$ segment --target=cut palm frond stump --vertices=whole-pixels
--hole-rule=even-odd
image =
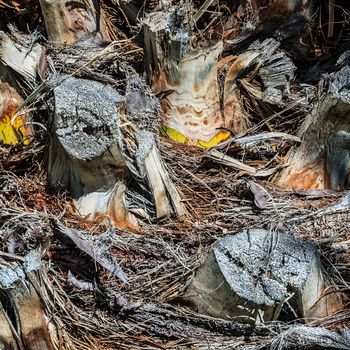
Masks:
[[[49,40],[56,45],[75,43],[78,40],[108,40],[109,38],[103,18],[101,15],[100,1],[88,0],[79,1],[53,0],[40,0],[40,3]]]
[[[320,83],[319,90],[319,98],[312,111],[305,120],[300,129],[299,136],[303,142],[298,146],[294,146],[289,152],[286,158],[287,167],[283,169],[276,179],[277,184],[286,188],[308,189],[313,188],[319,189],[326,188],[337,190],[348,188],[350,183],[348,178],[350,170],[349,150],[350,142],[350,91],[349,87],[350,77],[350,68],[346,65],[342,69],[323,78]]]
[[[224,237],[216,244],[203,264],[196,272],[183,298],[194,305],[198,312],[225,319],[256,324],[264,323],[279,319],[282,308],[285,314],[292,314],[292,318],[303,318],[307,321],[311,321],[331,315],[342,308],[341,295],[330,288],[330,282],[323,270],[315,246],[309,243],[304,244],[291,235],[283,232],[271,232],[260,229],[249,229],[232,236]]]
[[[160,157],[154,135],[158,121],[158,102],[148,87],[133,69],[126,64],[114,48],[97,45],[95,39],[105,39],[100,22],[99,10],[90,2],[79,5],[77,9],[70,8],[78,4],[59,1],[41,1],[49,38],[55,42],[50,51],[38,56],[29,55],[24,57],[23,62],[33,68],[34,75],[40,71],[40,76],[49,78],[43,85],[50,92],[45,96],[54,96],[51,100],[50,145],[48,171],[49,184],[56,189],[68,189],[75,202],[77,209],[82,216],[92,219],[99,215],[108,215],[118,227],[127,227],[135,231],[140,231],[139,223],[136,217],[149,221],[182,215],[186,213],[179,194],[172,182]],[[27,71],[8,62],[8,56],[2,55],[3,60],[25,78]],[[90,22],[77,28],[73,26],[85,19]],[[66,43],[76,42],[79,38],[79,44],[65,48]],[[6,43],[11,47],[16,47],[5,35]],[[86,70],[86,65],[92,63],[96,66]],[[60,15],[61,22],[57,20],[56,15]],[[55,66],[61,73],[57,74]],[[77,75],[77,78],[66,74]]]
[[[0,265],[0,306],[0,318],[2,321],[0,329],[0,348],[8,350],[24,349],[39,350],[50,350],[54,348],[49,330],[49,319],[45,313],[40,294],[40,283],[35,273],[42,268],[40,260],[40,253],[31,250],[23,260],[23,266],[17,262]]]
[[[191,50],[191,40],[192,22],[189,4],[181,3],[176,6],[162,11],[151,13],[144,21],[145,65],[150,85],[155,93],[161,97],[161,110],[162,122],[168,136],[179,142],[206,147],[212,146],[230,136],[230,132],[219,130],[226,126],[220,108],[220,94],[218,80],[218,58],[222,51],[222,42],[218,42],[216,45],[196,50]]]
[[[41,49],[40,45],[30,46],[31,35],[24,35],[18,32],[14,27],[10,26],[11,35],[14,40],[10,39],[10,35],[0,32],[0,140],[5,144],[17,144],[19,143],[28,144],[33,134],[33,129],[30,124],[31,120],[31,114],[18,109],[24,104],[24,93],[17,80],[12,69],[24,78],[23,83],[33,89],[37,66],[41,53]]]

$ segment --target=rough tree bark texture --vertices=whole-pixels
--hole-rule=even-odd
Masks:
[[[348,179],[350,168],[349,158],[350,132],[350,91],[348,86],[350,79],[350,68],[346,66],[339,71],[331,74],[322,82],[329,85],[324,94],[322,86],[319,92],[321,97],[311,113],[302,125],[299,136],[301,137],[302,141],[301,145],[292,148],[286,158],[286,162],[290,165],[281,172],[276,179],[276,183],[286,188],[299,188],[303,189],[318,188],[344,189],[349,187],[349,179]]]
[[[220,240],[215,246],[202,266],[198,269],[185,294],[184,298],[195,306],[200,313],[231,320],[257,324],[277,320],[283,308],[289,309],[289,313],[293,312],[295,316],[302,317],[309,321],[329,315],[341,307],[341,299],[339,294],[330,291],[326,275],[324,275],[319,258],[313,245],[309,244],[305,245],[289,234],[277,232],[270,232],[260,229],[249,229],[241,232],[234,236],[228,236]]]
[[[117,115],[121,113],[123,98],[116,91],[107,85],[93,81],[71,78],[67,76],[62,76],[54,91],[55,97],[55,115],[53,122],[54,144],[51,144],[48,174],[50,183],[53,187],[62,186],[69,189],[71,194],[77,201],[77,210],[84,216],[90,215],[94,216],[99,213],[110,213],[114,219],[117,225],[121,227],[130,226],[135,229],[137,225],[136,220],[125,210],[125,185],[117,185],[118,181],[127,178],[128,170],[124,158],[120,151],[122,137],[119,130],[120,120]]]
[[[81,215],[93,217],[105,213],[112,218],[118,227],[128,227],[134,230],[139,231],[137,220],[131,212],[126,197],[127,185],[134,175],[139,176],[139,181],[144,182],[149,188],[155,207],[155,215],[157,219],[168,217],[174,213],[181,216],[185,213],[180,201],[180,197],[175,187],[172,183],[163,165],[156,147],[154,137],[151,132],[134,129],[132,135],[126,136],[122,131],[122,125],[127,119],[127,100],[114,89],[108,85],[93,81],[65,76],[60,76],[60,82],[55,83],[54,95],[55,115],[53,119],[53,143],[50,148],[50,154],[48,174],[51,185],[57,187],[61,185],[69,190],[76,200],[76,204]],[[145,213],[150,209],[144,204],[142,208],[133,207],[133,213],[139,215]],[[133,144],[135,150],[130,159],[126,155],[126,149],[129,141]]]
[[[0,348],[2,349],[17,350],[18,348],[14,337],[12,331],[10,322],[9,317],[2,305],[0,302],[0,322],[1,326],[0,331]]]
[[[27,86],[31,89],[35,86],[35,83],[38,65],[42,51],[41,45],[37,43],[32,43],[36,40],[35,36],[28,35],[21,33],[13,26],[9,26],[10,34],[0,33],[0,57],[2,62],[9,67],[22,76]]]

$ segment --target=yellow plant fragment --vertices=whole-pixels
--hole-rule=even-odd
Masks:
[[[210,148],[229,138],[231,134],[229,131],[221,131],[216,134],[209,142],[198,140],[192,142],[186,138],[183,134],[176,130],[172,128],[164,127],[164,130],[167,136],[171,139],[179,143],[184,144],[189,144],[202,148]]]
[[[26,145],[29,144],[29,136],[32,135],[32,131],[31,127],[26,125],[26,122],[28,118],[26,115],[14,117],[14,114],[19,106],[23,103],[23,101],[14,88],[7,83],[0,83],[0,143],[11,145],[22,143]]]
[[[198,146],[204,148],[209,148],[213,147],[221,142],[226,140],[231,136],[231,132],[229,131],[221,131],[216,135],[208,142],[202,141],[198,141]]]
[[[21,117],[17,117],[14,121],[12,125],[11,124],[12,115],[6,115],[0,119],[0,141],[5,144],[10,145],[21,143],[21,142],[26,145],[29,144],[29,140],[26,134],[26,129],[24,121]]]

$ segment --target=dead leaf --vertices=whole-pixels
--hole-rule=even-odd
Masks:
[[[267,202],[270,196],[266,189],[260,185],[252,181],[249,181],[249,189],[250,189],[254,196],[254,202],[257,207],[261,209],[266,209],[267,207]]]

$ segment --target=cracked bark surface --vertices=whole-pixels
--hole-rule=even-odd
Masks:
[[[327,277],[322,270],[320,261],[315,247],[310,243],[304,244],[291,235],[281,232],[271,232],[261,229],[252,229],[242,231],[234,236],[227,236],[223,238],[216,244],[203,264],[197,271],[185,294],[184,299],[192,303],[199,312],[215,317],[256,324],[277,320],[280,316],[282,309],[287,308],[298,317],[302,317],[310,321],[315,318],[320,318],[330,314],[341,306],[341,299],[338,293],[323,294],[328,287]]]

